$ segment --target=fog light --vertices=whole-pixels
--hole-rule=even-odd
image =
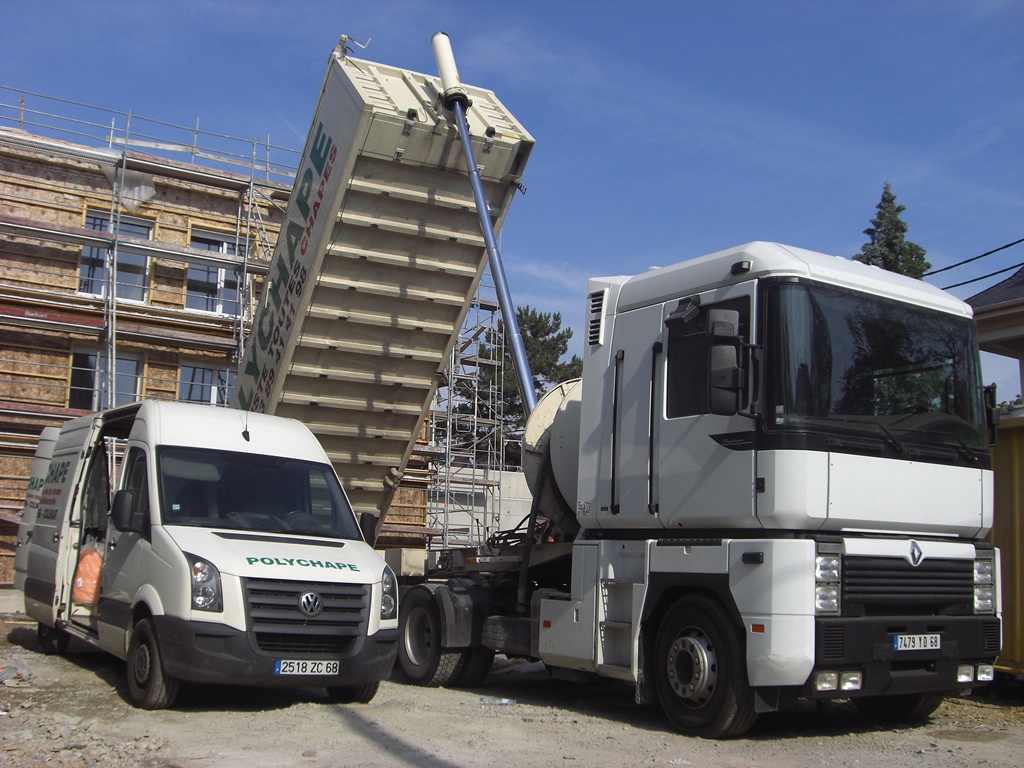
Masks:
[[[975,671],[973,666],[969,665],[959,665],[957,669],[957,683],[964,683],[973,682],[975,678]]]
[[[976,679],[980,682],[989,682],[995,679],[994,665],[984,664],[980,664],[977,668],[977,672]]]
[[[816,673],[814,685],[816,691],[833,691],[838,689],[839,673],[835,671],[825,671]]]
[[[851,691],[860,690],[862,686],[862,673],[859,671],[846,671],[841,673],[839,685],[840,689],[844,691]]]

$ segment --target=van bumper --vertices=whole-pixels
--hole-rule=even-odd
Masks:
[[[164,668],[168,675],[186,682],[268,686],[273,687],[328,687],[363,683],[387,679],[390,675],[397,655],[398,629],[380,630],[373,635],[357,637],[341,654],[331,655],[292,654],[268,655],[255,648],[247,633],[220,624],[196,622],[168,616],[156,616],[154,620]],[[275,664],[280,659],[312,661],[339,661],[338,675],[275,675]]]

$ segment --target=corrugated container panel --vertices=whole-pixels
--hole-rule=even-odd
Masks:
[[[236,385],[234,406],[300,419],[320,438],[359,513],[385,511],[411,455],[438,383],[485,266],[486,250],[455,124],[441,109],[437,77],[346,57],[340,46],[331,56],[300,168]],[[498,230],[507,213],[533,145],[533,139],[490,91],[465,85],[473,103],[466,115],[491,219]]]

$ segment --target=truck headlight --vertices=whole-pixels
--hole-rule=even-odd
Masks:
[[[397,618],[398,604],[398,591],[397,580],[393,571],[389,566],[385,566],[383,573],[382,580],[381,615],[380,616],[381,620],[391,620]]]
[[[820,614],[838,614],[840,610],[838,585],[816,585],[815,596],[815,602],[816,612]]]
[[[223,608],[221,581],[220,573],[214,565],[202,558],[186,553],[186,557],[189,564],[191,591],[191,609],[213,612],[221,612]]]
[[[841,611],[841,586],[842,556],[837,545],[820,545],[815,559],[815,610],[817,615],[839,615]]]
[[[991,614],[995,612],[994,564],[992,557],[980,557],[974,561],[974,572],[973,576],[974,588],[974,614]]]

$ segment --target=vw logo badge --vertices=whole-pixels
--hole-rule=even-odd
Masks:
[[[323,610],[323,605],[320,595],[314,592],[306,592],[300,595],[298,602],[299,609],[302,614],[311,618],[318,616]]]
[[[923,559],[923,551],[916,540],[912,540],[910,550],[910,561],[913,567],[919,566]]]

